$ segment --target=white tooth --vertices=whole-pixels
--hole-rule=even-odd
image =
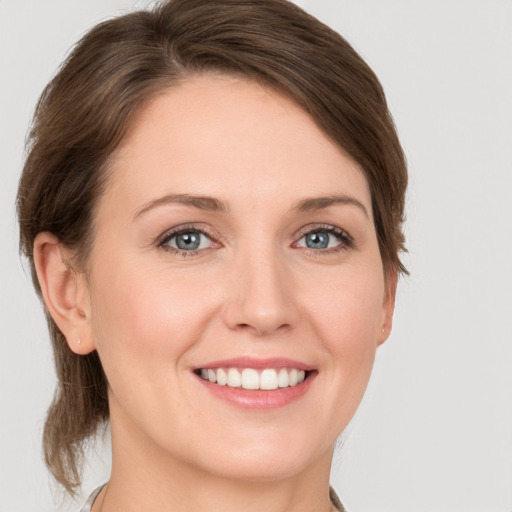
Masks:
[[[250,390],[254,390],[259,389],[259,377],[258,373],[255,369],[249,368],[245,368],[242,372],[242,388]]]
[[[225,371],[221,368],[220,368],[218,369],[217,370],[217,384],[222,385],[226,385],[227,381],[227,375]]]
[[[298,370],[296,369],[291,369],[289,375],[289,385],[292,386],[296,385],[298,382]]]
[[[201,377],[206,380],[208,380],[208,371],[205,369],[201,369]]]
[[[278,380],[278,386],[281,388],[288,387],[289,385],[289,380],[288,371],[284,368],[283,368],[279,371]]]
[[[227,376],[227,385],[231,387],[240,387],[242,384],[241,376],[237,369],[235,368],[229,368]]]
[[[261,372],[260,378],[260,389],[267,390],[273,390],[278,388],[278,380],[276,371],[273,369],[266,369]]]
[[[216,381],[216,373],[214,370],[210,369],[208,369],[208,380],[213,383],[217,382]]]
[[[305,379],[305,371],[302,370],[298,372],[298,383],[300,383],[304,381]]]

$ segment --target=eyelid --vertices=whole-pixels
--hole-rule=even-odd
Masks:
[[[301,228],[293,237],[299,239],[305,235],[312,232],[319,231],[325,231],[331,233],[337,234],[342,237],[352,242],[354,241],[353,237],[344,229],[338,227],[334,225],[328,224],[310,224]]]

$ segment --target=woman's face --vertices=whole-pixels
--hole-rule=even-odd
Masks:
[[[198,76],[157,97],[139,113],[121,148],[114,155],[108,188],[100,200],[97,211],[94,245],[88,267],[87,298],[88,333],[83,334],[97,348],[108,379],[113,439],[127,454],[132,447],[165,463],[235,478],[266,479],[289,477],[330,458],[335,440],[354,414],[368,382],[376,349],[390,330],[394,294],[387,294],[373,219],[368,183],[357,164],[326,137],[310,117],[292,102],[252,82],[221,76]]]

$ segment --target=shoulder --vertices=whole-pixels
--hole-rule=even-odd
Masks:
[[[80,512],[90,512],[92,508],[92,506],[96,498],[103,488],[104,484],[95,489],[89,496],[85,502],[82,506],[80,510]]]
[[[330,499],[332,503],[336,508],[339,512],[348,512],[341,502],[337,494],[334,489],[331,486],[329,489],[329,493]]]

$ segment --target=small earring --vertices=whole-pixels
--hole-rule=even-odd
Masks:
[[[81,340],[79,339],[77,339],[76,343],[79,344],[81,343]]]

